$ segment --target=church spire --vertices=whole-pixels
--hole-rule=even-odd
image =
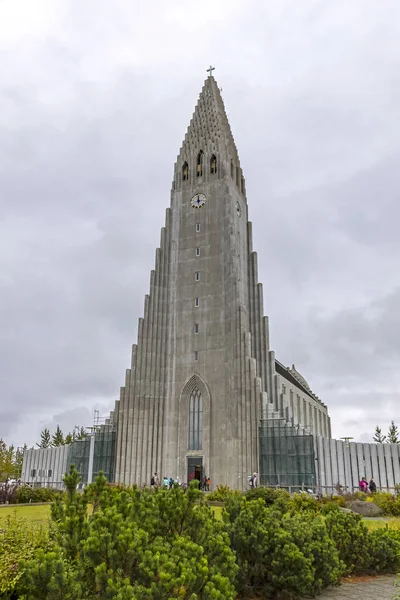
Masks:
[[[221,178],[229,176],[235,179],[244,194],[244,183],[238,154],[219,87],[212,73],[215,67],[208,68],[209,75],[205,81],[179,153],[175,166],[174,189],[180,189],[184,181],[194,183],[200,175],[208,180],[211,175]]]

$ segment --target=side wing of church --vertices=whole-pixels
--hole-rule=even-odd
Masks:
[[[212,75],[205,82],[175,165],[170,204],[157,252],[155,268],[151,273],[150,292],[145,299],[144,317],[139,320],[137,344],[133,345],[131,362],[113,416],[117,431],[115,481],[130,484],[148,484],[153,473],[184,481],[209,475],[215,484],[224,484],[241,489],[247,487],[248,474],[260,471],[259,428],[261,419],[280,419],[308,432],[330,437],[330,424],[326,406],[312,393],[305,381],[295,369],[289,369],[277,362],[269,344],[268,318],[264,316],[262,284],[258,282],[257,256],[252,247],[252,229],[249,221],[245,183],[238,155],[218,86]]]

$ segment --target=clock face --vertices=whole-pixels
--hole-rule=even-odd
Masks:
[[[241,208],[239,202],[237,202],[236,206],[237,216],[240,217],[241,215]]]
[[[200,208],[205,205],[206,200],[206,196],[203,194],[199,193],[194,195],[191,200],[191,204],[193,208]]]

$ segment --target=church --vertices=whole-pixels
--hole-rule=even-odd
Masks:
[[[131,485],[149,485],[154,474],[183,482],[210,477],[212,489],[223,484],[239,490],[247,490],[249,475],[257,472],[260,484],[284,487],[291,491],[308,488],[323,494],[335,493],[338,488],[353,492],[362,476],[374,478],[379,489],[393,492],[400,479],[400,447],[396,444],[359,443],[332,439],[328,410],[294,366],[288,368],[278,361],[270,345],[268,317],[264,315],[262,284],[258,281],[257,255],[253,247],[245,180],[219,88],[210,68],[174,167],[170,205],[167,209],[143,315],[138,324],[138,339],[132,348],[131,363],[114,409],[104,423],[95,422],[90,438],[57,448],[27,450],[23,457],[22,481],[35,486],[64,487],[63,476],[74,463],[86,484],[102,469],[109,481]]]
[[[112,417],[116,426],[115,481],[140,485],[148,482],[154,472],[185,481],[206,475],[213,481],[240,489],[247,486],[248,475],[260,471],[260,420],[279,419],[307,432],[330,438],[330,421],[327,408],[310,389],[306,381],[294,368],[288,369],[278,362],[270,347],[268,317],[264,316],[262,284],[258,281],[256,253],[253,248],[245,181],[237,150],[218,85],[210,68],[174,167],[170,206],[167,210],[148,294],[145,299],[144,317],[139,319],[137,343],[133,346],[131,362]]]

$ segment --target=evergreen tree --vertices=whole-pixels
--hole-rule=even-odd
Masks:
[[[17,448],[14,458],[14,478],[16,479],[20,479],[22,474],[22,469],[24,452],[27,450],[27,444],[23,444],[25,445],[21,448]]]
[[[399,444],[400,440],[399,437],[399,433],[397,425],[395,424],[393,420],[392,420],[390,425],[389,427],[388,434],[386,439],[387,443],[395,444]]]
[[[71,444],[74,440],[74,434],[70,432],[65,436],[65,442],[64,440],[65,445],[67,445]]]
[[[15,453],[14,450],[14,446],[7,447],[6,443],[0,438],[0,482],[5,481],[9,478],[13,478],[15,469],[14,464]]]
[[[59,425],[57,425],[57,428],[55,433],[52,437],[52,446],[56,447],[61,446],[65,444],[64,436],[62,430],[61,430]]]
[[[51,437],[50,432],[48,428],[45,428],[41,433],[41,439],[40,443],[37,443],[37,446],[42,449],[47,448],[51,446]]]
[[[386,435],[385,437],[382,433],[381,427],[377,426],[376,425],[375,434],[372,440],[378,443],[384,443],[386,439]]]
[[[82,427],[76,426],[75,425],[74,432],[74,440],[82,440],[87,438],[88,436],[88,434],[85,428],[86,427],[80,426]]]

